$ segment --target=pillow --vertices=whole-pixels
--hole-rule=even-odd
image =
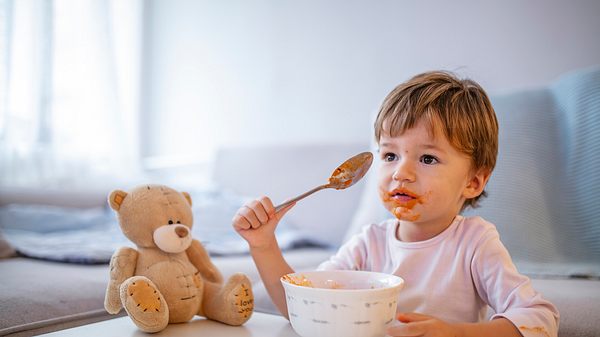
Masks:
[[[194,237],[201,241],[212,255],[221,255],[244,254],[249,252],[248,246],[244,239],[239,236],[232,227],[232,219],[237,210],[245,204],[251,198],[241,196],[225,188],[214,187],[212,188],[190,192],[193,202],[194,226],[192,230]],[[326,244],[301,231],[297,227],[284,217],[278,225],[276,232],[279,244],[282,250],[308,246],[325,246]]]
[[[472,210],[467,214],[479,214],[496,224],[502,239],[520,270],[526,274],[540,276],[600,277],[600,190],[600,122],[600,67],[572,72],[563,76],[550,87],[497,97],[493,101],[500,125],[500,147],[497,167],[488,185],[489,199],[484,200],[480,209]]]

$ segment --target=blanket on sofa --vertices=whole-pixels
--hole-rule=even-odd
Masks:
[[[17,252],[24,256],[55,261],[89,264],[108,263],[115,250],[123,246],[132,246],[132,244],[122,233],[113,211],[107,207],[81,209],[39,205],[8,205],[0,209],[0,233]],[[242,206],[247,199],[232,192],[217,187],[190,192],[193,201],[194,226],[192,230],[193,236],[204,244],[212,256],[242,254],[249,252],[247,245],[231,227],[231,219],[238,208]],[[288,221],[283,220],[277,228],[278,240],[283,250],[302,247],[327,245],[304,233]]]

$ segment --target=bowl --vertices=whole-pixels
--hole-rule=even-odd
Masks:
[[[400,277],[394,275],[367,271],[311,271],[284,275],[281,279],[285,292],[289,318],[294,331],[302,337],[329,337],[333,336],[358,337],[366,337],[385,336],[386,327],[394,321],[397,305],[397,298],[404,285],[404,280]]]

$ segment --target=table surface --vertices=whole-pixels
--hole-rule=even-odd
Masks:
[[[254,312],[250,320],[243,325],[236,327],[213,321],[198,316],[186,323],[176,324],[169,324],[163,331],[153,334],[148,334],[143,332],[137,328],[128,316],[108,320],[69,329],[67,329],[46,334],[43,336],[59,336],[63,337],[68,336],[78,337],[83,336],[89,337],[98,336],[134,336],[138,337],[159,336],[175,336],[182,337],[191,336],[196,337],[200,336],[223,337],[231,336],[242,337],[258,336],[263,337],[298,337],[287,320],[281,316],[262,313]]]

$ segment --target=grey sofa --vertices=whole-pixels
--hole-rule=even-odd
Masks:
[[[594,68],[567,74],[548,87],[522,91],[492,98],[501,126],[499,163],[488,188],[490,195],[475,212],[496,223],[503,240],[521,271],[529,275],[536,289],[558,306],[561,314],[559,333],[560,337],[600,336],[599,306],[600,300],[600,174],[600,127],[600,69]],[[111,318],[103,309],[104,290],[108,277],[108,266],[104,264],[92,265],[60,263],[22,257],[0,259],[0,335],[24,336],[47,332]],[[370,144],[314,144],[224,149],[217,156],[212,179],[219,186],[247,196],[269,195],[274,201],[280,201],[323,182],[337,164],[349,156],[369,148]],[[301,202],[285,217],[304,234],[331,247],[308,247],[287,250],[285,254],[293,267],[299,270],[311,269],[332,254],[332,250],[364,224],[380,220],[385,214],[375,201],[373,184],[376,178],[372,172],[361,182],[346,191],[324,190]],[[16,202],[70,204],[80,207],[104,204],[107,191],[79,192],[69,197],[58,198],[51,193],[46,194],[30,191],[0,191],[0,205]],[[231,256],[214,256],[214,262],[226,276],[239,271],[246,272],[255,283],[256,310],[274,313],[274,308],[260,284],[257,273],[249,256],[239,254]],[[263,163],[268,160],[272,165],[266,167]]]

